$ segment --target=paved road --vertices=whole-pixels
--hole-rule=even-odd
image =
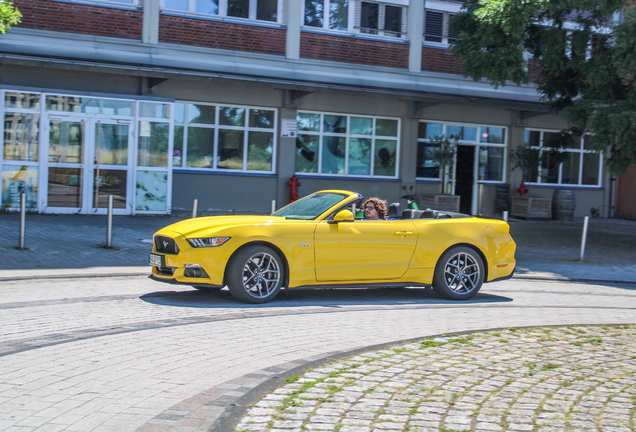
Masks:
[[[284,377],[360,350],[365,351],[377,346],[452,333],[518,327],[587,324],[635,324],[636,292],[634,285],[570,283],[513,279],[484,286],[481,293],[469,302],[451,302],[438,299],[431,290],[411,289],[389,290],[344,290],[336,291],[288,290],[271,304],[252,306],[236,303],[226,290],[211,295],[163,285],[140,276],[101,278],[0,280],[0,320],[3,330],[0,339],[0,431],[182,431],[233,430],[245,411],[242,407],[282,383]],[[527,355],[532,357],[537,346],[530,342],[516,346]],[[343,424],[333,423],[321,430],[342,430]],[[632,425],[609,430],[634,430],[632,413]]]

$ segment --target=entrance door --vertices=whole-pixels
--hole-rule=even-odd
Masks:
[[[61,119],[49,118],[48,139],[48,169],[47,198],[46,211],[56,213],[79,213],[86,209],[85,197],[86,179],[86,168],[85,164],[86,154],[86,122],[81,118],[66,118]]]
[[[473,214],[474,176],[475,148],[474,146],[466,146],[458,145],[457,150],[456,175],[455,195],[460,195],[460,213]]]
[[[129,152],[131,140],[130,125],[129,121],[124,123],[110,120],[94,120],[91,127],[94,140],[92,163],[90,167],[92,173],[91,204],[91,213],[107,213],[109,195],[113,195],[113,205],[114,213],[129,214],[132,208],[127,203],[131,194],[131,166],[129,162],[131,158]]]
[[[129,152],[132,134],[129,123],[111,119],[59,118],[50,117],[49,122],[49,130],[48,175],[46,212],[61,213],[106,214],[109,194],[114,196],[113,202],[114,214],[130,214],[132,207],[126,204],[131,195],[131,168]]]

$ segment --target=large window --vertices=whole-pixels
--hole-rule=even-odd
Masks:
[[[276,111],[268,109],[188,103],[176,103],[175,108],[175,125],[173,159],[173,168],[246,171],[251,172],[273,172],[273,164],[275,148]]]
[[[401,38],[406,36],[407,2],[402,0],[386,1],[340,0],[304,0],[304,25],[321,29],[354,32],[366,34]]]
[[[326,175],[338,175],[386,177],[396,178],[398,170],[397,164],[399,147],[399,120],[388,118],[360,117],[336,114],[301,112],[297,113],[298,132],[295,167],[297,173],[312,173]]]
[[[558,132],[554,131],[526,129],[524,133],[524,144],[540,151],[539,171],[528,173],[528,181],[532,183],[601,186],[602,155],[589,149],[588,142],[589,136],[573,137],[573,144],[567,148],[556,150],[550,147],[550,140],[556,137]]]
[[[359,9],[356,15],[356,26],[361,33],[380,35],[384,36],[403,37],[406,33],[406,8],[401,6],[376,2],[362,1],[358,4]]]
[[[307,26],[329,29],[349,31],[349,0],[305,0],[304,24]]]
[[[40,104],[41,96],[37,94],[12,92],[6,91],[4,105],[4,135],[2,156],[4,160],[2,164],[2,179],[0,200],[2,209],[19,209],[21,193],[25,194],[27,209],[36,209],[38,194],[38,170],[40,134]]]
[[[434,156],[439,147],[435,143],[435,137],[456,137],[459,141],[459,145],[473,146],[478,147],[477,180],[483,182],[503,182],[503,172],[506,141],[506,128],[478,125],[451,124],[421,121],[418,127],[418,146],[416,175],[418,179],[438,180],[440,176],[440,167]]]
[[[443,11],[425,10],[424,37],[424,41],[442,44],[448,44],[455,41],[457,38],[456,32],[451,29],[451,22],[455,14]]]
[[[163,0],[163,8],[167,10],[185,11],[216,16],[275,22],[279,21],[280,13],[279,9],[282,3],[282,0]]]

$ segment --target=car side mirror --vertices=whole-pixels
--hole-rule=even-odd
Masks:
[[[333,220],[328,221],[328,223],[332,224],[336,224],[340,222],[352,222],[354,221],[354,217],[353,213],[349,210],[340,210],[334,217]]]

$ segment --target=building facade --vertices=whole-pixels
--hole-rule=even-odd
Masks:
[[[289,202],[289,180],[296,175],[300,197],[320,189],[346,189],[396,202],[410,189],[417,197],[444,192],[459,195],[462,213],[494,215],[502,210],[496,191],[507,184],[512,196],[519,185],[523,173],[511,169],[510,150],[527,144],[540,150],[551,134],[567,126],[559,116],[549,112],[532,85],[493,88],[486,82],[462,78],[462,66],[448,47],[454,37],[447,23],[462,7],[462,1],[417,0],[15,0],[24,17],[22,23],[0,38],[0,82],[4,135],[0,169],[2,173],[1,209],[17,210],[21,191],[26,193],[28,209],[43,213],[105,214],[109,195],[113,196],[115,214],[158,214],[190,212],[196,198],[200,214],[266,213]],[[543,151],[539,170],[525,181],[531,196],[550,197],[559,188],[576,190],[575,216],[586,216],[594,206],[608,217],[611,193],[602,155],[587,150],[584,136],[567,153],[565,161],[551,162],[549,151]],[[442,181],[438,164],[433,160],[434,136],[459,136],[456,161],[448,167],[449,175]]]

